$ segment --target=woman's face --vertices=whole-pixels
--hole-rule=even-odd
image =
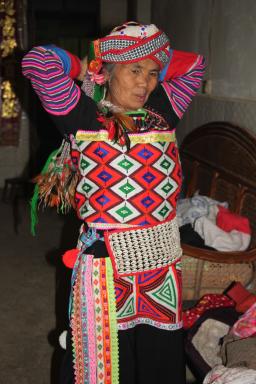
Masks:
[[[116,64],[111,74],[109,74],[109,87],[107,96],[107,100],[111,101],[115,105],[123,108],[126,110],[136,110],[143,107],[152,91],[154,90],[158,82],[158,77],[160,68],[159,65],[149,58],[135,63],[125,64]]]

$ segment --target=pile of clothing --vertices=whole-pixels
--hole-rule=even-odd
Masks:
[[[220,202],[205,196],[195,195],[191,198],[180,199],[177,204],[177,214],[181,237],[181,242],[194,246],[222,251],[243,251],[248,248],[251,240],[251,232],[249,220],[245,217],[231,212],[228,208],[228,202]]]
[[[188,365],[198,380],[204,384],[226,384],[230,383],[239,384],[256,384],[256,295],[252,294],[238,282],[234,282],[223,294],[212,294],[204,295],[195,306],[183,312],[184,327],[186,332],[185,347]]]

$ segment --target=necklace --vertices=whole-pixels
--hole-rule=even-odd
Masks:
[[[99,108],[102,110],[104,110],[106,107],[110,112],[119,113],[123,113],[125,112],[124,108],[120,107],[117,106],[110,102],[110,101],[103,99],[98,104]]]

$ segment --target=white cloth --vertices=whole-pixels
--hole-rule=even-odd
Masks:
[[[190,224],[193,226],[195,220],[202,216],[206,216],[209,214],[209,210],[212,205],[216,206],[221,205],[228,208],[228,202],[220,202],[205,196],[199,195],[195,195],[191,198],[181,199],[177,201],[177,213],[178,225],[181,226],[186,224]]]
[[[205,245],[212,247],[219,251],[242,251],[247,249],[250,243],[251,237],[250,235],[240,231],[234,230],[227,232],[223,230],[216,225],[216,217],[218,210],[218,206],[212,206],[209,208],[209,212],[208,216],[202,216],[197,219],[194,224],[194,230],[204,239]]]
[[[222,365],[217,365],[207,374],[203,382],[203,384],[256,384],[256,370],[249,369],[245,368],[229,368],[225,367]]]
[[[219,342],[221,338],[227,334],[229,330],[229,325],[214,319],[206,319],[200,326],[196,334],[192,339],[192,343],[194,347],[199,353],[200,355],[209,366],[212,367],[222,362],[221,358],[219,355],[220,350],[220,346]]]
[[[205,196],[199,195],[195,195],[191,198],[181,199],[177,201],[177,218],[179,227],[187,224],[191,224],[196,232],[201,236],[207,246],[211,247],[219,251],[243,251],[247,249],[251,240],[251,235],[237,230],[233,230],[229,232],[224,231],[216,225],[216,218],[219,210],[218,206],[222,206],[228,208],[228,202],[220,202]]]

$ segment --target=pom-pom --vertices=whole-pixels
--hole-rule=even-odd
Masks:
[[[59,343],[62,349],[66,350],[67,344],[67,330],[65,330],[60,334],[59,339]]]
[[[66,267],[73,269],[74,266],[77,259],[79,253],[79,249],[75,248],[67,251],[63,254],[62,259],[63,262]]]

